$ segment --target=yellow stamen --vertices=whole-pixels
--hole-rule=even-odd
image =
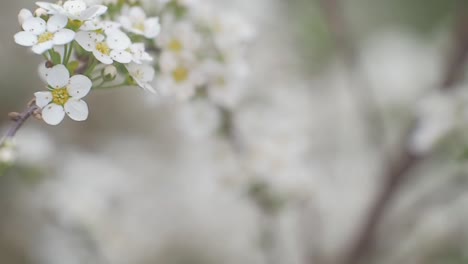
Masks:
[[[41,34],[38,39],[38,42],[41,43],[42,43],[53,40],[54,36],[54,34],[49,32],[44,32],[46,33]]]
[[[173,79],[177,82],[175,83],[181,83],[187,81],[189,76],[189,72],[188,69],[182,66],[181,66],[177,68],[172,72]]]
[[[110,55],[110,50],[109,46],[105,43],[103,42],[101,42],[96,44],[96,50],[105,55]]]
[[[58,89],[54,89],[52,92],[53,98],[52,102],[56,104],[62,106],[69,100],[70,96],[66,88],[62,88]]]
[[[138,24],[134,24],[134,28],[143,32],[145,31],[145,27],[144,23],[136,23]]]
[[[169,43],[168,47],[170,51],[177,53],[181,52],[183,49],[183,44],[178,39],[174,39]]]

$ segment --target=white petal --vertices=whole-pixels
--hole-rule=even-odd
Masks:
[[[131,41],[129,37],[123,32],[119,30],[115,30],[108,33],[108,38],[107,36],[106,42],[111,49],[124,50],[130,47],[131,43]]]
[[[83,121],[87,119],[88,117],[89,112],[87,104],[82,100],[71,98],[65,103],[64,107],[65,111],[70,118],[76,121]]]
[[[129,63],[131,62],[133,57],[129,52],[121,50],[120,51],[116,50],[112,50],[110,54],[111,58],[116,61],[125,64],[125,63]]]
[[[47,2],[36,2],[36,6],[37,5],[42,8],[48,11],[49,14],[54,14],[59,13],[57,12],[63,8],[59,6],[58,5]]]
[[[52,49],[54,44],[53,45],[53,41],[49,41],[41,43],[40,43],[33,46],[32,48],[33,52],[37,54],[41,54],[48,50]]]
[[[146,20],[144,24],[145,26],[145,37],[148,38],[153,38],[160,34],[161,27],[158,18],[151,18],[147,20]]]
[[[46,30],[46,23],[43,19],[36,17],[32,17],[28,19],[23,23],[22,28],[26,31],[36,35],[39,35],[45,32]]]
[[[103,54],[96,50],[95,51],[94,49],[93,54],[97,60],[98,60],[102,63],[108,65],[112,64],[113,62],[112,58],[110,56]]]
[[[65,28],[57,31],[54,35],[53,41],[55,45],[63,45],[72,42],[75,37],[75,32],[69,29],[65,29]]]
[[[81,47],[87,51],[91,52],[95,49],[96,43],[101,42],[103,41],[105,37],[103,35],[95,33],[96,32],[87,32],[81,31],[77,33],[76,34],[75,39]]]
[[[87,95],[91,89],[92,85],[92,84],[91,80],[87,77],[83,75],[75,75],[70,78],[69,84],[67,89],[69,94],[74,98],[76,99],[80,99]]]
[[[102,27],[106,33],[107,33],[111,32],[115,30],[119,30],[121,26],[121,24],[116,22],[109,21],[106,21],[102,22]]]
[[[44,92],[37,92],[33,95],[35,95],[36,105],[41,108],[43,108],[49,104],[53,99],[53,97],[52,93],[47,91],[42,91]]]
[[[142,8],[140,7],[132,7],[129,12],[129,17],[131,20],[135,22],[142,21],[146,19],[146,14]]]
[[[70,77],[68,69],[64,66],[64,65],[60,64],[51,68],[48,75],[47,80],[48,84],[54,88],[62,88],[66,86],[68,84]]]
[[[127,30],[132,30],[132,23],[130,19],[126,16],[123,16],[119,18],[119,21],[122,26]]]
[[[151,84],[147,83],[143,84],[140,84],[140,87],[147,91],[152,93],[155,94],[156,94],[156,90],[153,88]]]
[[[102,28],[102,23],[100,21],[96,20],[89,20],[91,21],[86,21],[80,28],[80,30],[87,31],[92,31],[97,30]]]
[[[71,1],[66,1],[63,6],[63,7],[65,10],[67,12],[75,16],[79,16],[83,11],[85,11],[87,6],[85,2],[80,0],[73,0]]]
[[[94,19],[99,16],[107,12],[108,7],[101,5],[96,5],[87,9],[80,14],[80,19],[83,20],[89,20]]]
[[[59,105],[55,104],[52,103],[42,109],[42,117],[45,122],[50,125],[57,125],[63,120],[65,115],[65,111],[63,107]]]
[[[47,61],[40,63],[38,70],[39,76],[40,77],[42,81],[47,82],[47,77],[51,68],[47,68]]]
[[[68,23],[68,19],[66,16],[60,15],[53,15],[55,16],[51,16],[47,22],[47,30],[52,33],[64,28]]]
[[[15,34],[14,38],[16,43],[22,46],[27,46],[27,47],[35,45],[38,41],[38,37],[30,32],[22,31]]]
[[[33,15],[31,11],[26,9],[21,9],[21,10],[18,15],[18,21],[21,26],[27,19],[34,17],[33,16]]]

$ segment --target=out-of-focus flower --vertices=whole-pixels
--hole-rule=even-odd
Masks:
[[[9,139],[7,139],[0,147],[0,165],[6,165],[13,164],[17,158],[16,145],[13,140]]]
[[[163,25],[161,33],[156,40],[158,46],[166,53],[170,52],[178,55],[185,54],[191,54],[195,52],[200,47],[201,43],[201,37],[199,33],[195,29],[193,23],[187,20],[177,21],[173,21],[176,19],[169,16],[163,20]]]
[[[147,18],[145,11],[141,7],[136,6],[132,7],[126,7],[122,12],[122,16],[118,19],[124,29],[132,33],[143,36],[149,39],[154,38],[159,34],[161,28],[158,17],[153,17]]]
[[[196,60],[191,56],[177,56],[171,53],[162,53],[159,62],[161,73],[156,78],[158,90],[162,91],[163,94],[175,97],[180,100],[185,100],[190,98],[194,95],[197,88],[202,82],[202,77],[200,74]]]

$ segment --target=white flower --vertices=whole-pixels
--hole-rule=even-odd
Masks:
[[[85,21],[94,19],[99,16],[103,14],[107,11],[107,7],[103,5],[93,5],[88,7],[87,2],[80,0],[68,0],[63,5],[54,4],[46,2],[35,2],[38,6],[48,11],[49,14],[60,14],[65,16],[73,20]]]
[[[122,24],[123,28],[130,32],[135,34],[144,36],[147,38],[155,38],[160,32],[161,27],[159,22],[159,18],[153,17],[147,18],[147,17],[143,9],[140,7],[134,6],[136,7],[127,8],[122,11],[123,15],[119,18],[119,22]]]
[[[131,63],[133,56],[128,50],[132,44],[130,38],[126,34],[119,30],[114,30],[109,32],[108,32],[107,36],[99,33],[93,32],[87,32],[81,31],[77,33],[76,37],[76,41],[87,51],[92,52],[97,59],[104,64],[111,64],[115,61],[122,63]]]
[[[62,45],[72,42],[75,36],[75,32],[65,28],[69,20],[64,16],[60,15],[55,15],[50,17],[46,23],[42,18],[36,17],[31,17],[24,21],[22,25],[23,30],[14,36],[16,43],[23,46],[32,47],[33,52],[40,54],[54,47],[54,45]]]
[[[158,46],[166,52],[171,52],[179,55],[185,53],[193,53],[200,47],[201,41],[201,37],[199,33],[195,31],[193,27],[193,23],[186,21],[171,22],[175,18],[168,17],[164,21],[161,33],[156,40]]]
[[[153,80],[155,75],[155,71],[153,67],[151,65],[141,64],[132,63],[125,65],[130,75],[138,85],[140,87],[147,91],[152,92],[150,93],[155,93],[155,92],[154,88],[150,84]]]
[[[245,61],[241,60],[233,61],[227,61],[221,62],[213,60],[207,60],[202,64],[203,75],[206,76],[206,82],[207,94],[211,101],[224,107],[231,108],[235,107],[241,100],[244,95],[247,76],[248,78],[248,67]]]
[[[83,75],[77,75],[70,77],[69,71],[67,69],[64,65],[56,65],[48,71],[47,78],[47,82],[52,91],[37,92],[35,93],[36,103],[42,110],[42,115],[43,119],[47,124],[54,125],[58,125],[63,120],[65,113],[72,119],[76,121],[83,121],[87,119],[88,115],[88,105],[81,99],[88,94],[92,87],[92,83],[90,79]]]
[[[144,43],[135,43],[130,46],[129,51],[132,55],[132,61],[138,64],[142,64],[145,61],[149,62],[153,61],[153,58],[147,53],[145,48]]]
[[[159,90],[165,95],[174,96],[179,100],[186,100],[192,97],[195,93],[196,89],[203,81],[199,68],[195,59],[193,56],[178,56],[169,52],[163,52],[160,57],[159,64],[161,72],[157,79],[158,84],[157,85]]]

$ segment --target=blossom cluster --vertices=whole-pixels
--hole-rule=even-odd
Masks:
[[[68,0],[55,3],[37,2],[38,7],[34,12],[24,9],[20,11],[18,18],[22,30],[14,36],[15,42],[21,46],[30,47],[32,52],[42,56],[46,60],[39,65],[40,76],[46,84],[47,91],[35,92],[35,103],[40,109],[40,115],[47,124],[54,125],[60,124],[66,115],[77,121],[84,121],[89,117],[88,105],[83,100],[92,90],[116,88],[126,86],[135,86],[167,98],[186,100],[199,95],[216,105],[224,107],[232,107],[240,98],[242,83],[247,74],[247,67],[243,56],[245,44],[253,35],[250,27],[237,17],[227,14],[219,14],[210,6],[194,1],[169,0],[147,1],[123,0]]]
[[[152,63],[154,59],[147,51],[147,43],[151,43],[158,35],[160,31],[159,18],[142,16],[143,10],[140,6],[131,7],[126,1],[94,3],[81,0],[69,0],[56,3],[36,2],[38,8],[33,12],[26,9],[21,10],[18,17],[22,30],[14,36],[15,42],[21,46],[30,47],[33,52],[43,56],[45,61],[40,64],[39,69],[40,76],[46,83],[47,91],[35,92],[35,103],[41,110],[41,118],[50,125],[57,125],[63,120],[65,115],[76,121],[82,121],[88,118],[88,105],[82,100],[91,90],[113,88],[123,86],[138,86],[149,92],[156,92],[150,84],[154,77],[155,73]]]

